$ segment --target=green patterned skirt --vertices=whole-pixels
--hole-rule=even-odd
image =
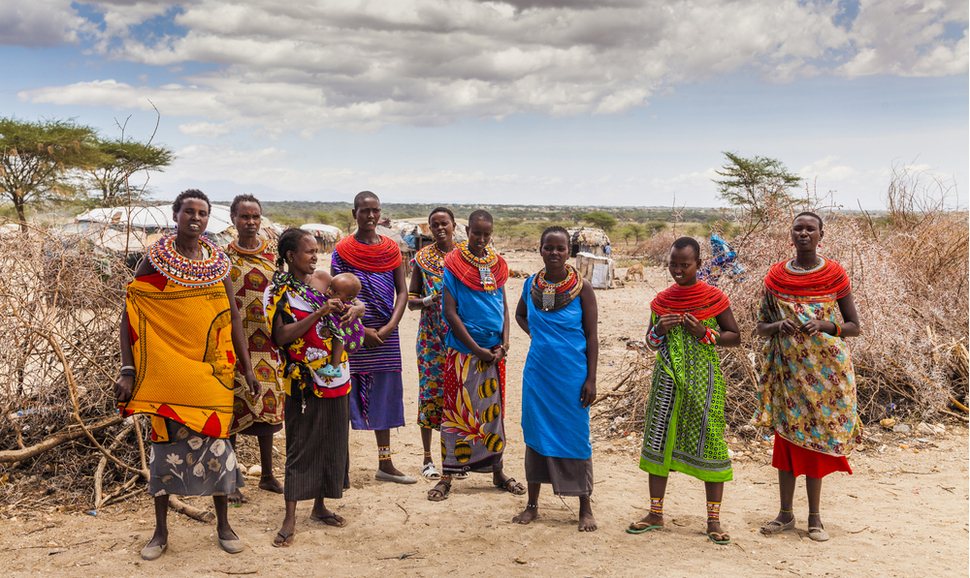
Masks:
[[[729,482],[733,475],[727,447],[723,436],[725,427],[724,410],[725,387],[715,346],[703,344],[679,325],[669,331],[658,353],[646,409],[644,438],[639,466],[642,470],[655,475],[668,476],[671,470],[685,473],[706,482]],[[716,329],[716,319],[708,319],[702,323]]]

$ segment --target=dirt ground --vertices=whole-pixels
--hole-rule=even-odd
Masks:
[[[947,424],[946,434],[925,438],[871,430],[866,444],[849,459],[855,475],[836,474],[824,480],[823,519],[832,539],[826,543],[813,543],[807,535],[804,482],[798,484],[795,505],[797,531],[767,538],[756,530],[777,512],[777,485],[767,443],[734,442],[733,451],[746,453],[734,462],[734,481],[726,485],[721,520],[735,542],[727,547],[714,545],[704,536],[705,501],[702,483],[675,472],[668,485],[666,530],[634,536],[624,533],[625,525],[645,515],[648,506],[647,475],[637,468],[640,433],[617,439],[594,438],[594,513],[600,528],[594,533],[577,532],[577,499],[560,500],[545,486],[540,499],[540,517],[527,527],[510,522],[527,501],[492,488],[489,475],[457,482],[448,500],[432,504],[425,496],[432,483],[421,480],[415,485],[398,485],[374,480],[377,459],[374,437],[368,432],[351,432],[351,488],[342,499],[327,503],[350,522],[338,530],[309,520],[310,503],[299,504],[296,540],[288,550],[270,546],[283,516],[283,497],[256,489],[257,478],[247,478],[249,503],[230,509],[230,521],[248,548],[234,557],[219,550],[213,524],[203,524],[170,511],[169,551],[155,562],[143,562],[137,554],[151,536],[154,525],[151,501],[147,496],[92,513],[8,509],[0,518],[0,565],[13,576],[231,576],[235,575],[340,576],[557,576],[563,578],[587,576],[698,575],[752,578],[762,576],[866,576],[903,577],[968,575],[968,443],[966,426]],[[600,311],[601,389],[610,383],[610,364],[635,353],[625,351],[625,339],[643,339],[646,306],[656,291],[668,283],[664,269],[647,269],[646,280],[597,294]],[[514,326],[508,367],[506,471],[524,482],[520,411],[521,375],[529,338]],[[406,415],[411,425],[391,433],[395,465],[418,477],[422,454],[419,431],[415,424],[417,379],[413,346],[403,346]],[[542,265],[535,253],[511,252],[506,255],[513,269],[532,273]],[[412,343],[419,315],[408,312],[402,324],[402,343]],[[524,279],[514,278],[508,285],[511,308],[518,300]],[[278,437],[275,471],[281,479],[285,439]],[[211,500],[189,497],[189,503],[211,509]]]

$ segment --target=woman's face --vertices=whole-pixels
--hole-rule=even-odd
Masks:
[[[801,215],[794,220],[791,229],[791,241],[797,250],[815,250],[823,235],[819,221],[813,217],[808,215]]]
[[[182,235],[186,235],[190,237],[198,238],[206,229],[209,217],[209,206],[204,200],[196,198],[185,198],[182,202],[179,211],[173,215],[178,227],[178,232]]]
[[[307,235],[300,239],[296,251],[288,251],[287,262],[292,273],[303,276],[312,275],[315,269],[317,258],[317,244],[313,236]]]
[[[442,212],[432,213],[429,219],[429,226],[432,238],[437,242],[446,243],[452,241],[455,224],[448,213]]]
[[[672,248],[671,251],[668,264],[668,270],[677,285],[684,286],[693,285],[696,281],[696,275],[701,263],[692,246],[688,246],[680,249]]]
[[[369,232],[374,231],[381,217],[381,210],[380,201],[375,198],[371,197],[362,200],[357,208],[352,211],[359,230]]]
[[[547,233],[540,248],[540,253],[547,270],[558,270],[564,267],[570,255],[570,245],[569,240],[565,234],[558,231]]]
[[[259,231],[261,223],[261,209],[258,203],[250,201],[244,201],[237,204],[236,212],[232,216],[233,224],[238,233],[240,238],[252,238],[256,237]]]
[[[467,231],[468,235],[468,248],[471,253],[478,257],[482,257],[484,255],[493,231],[493,224],[483,219],[475,219],[468,227]]]

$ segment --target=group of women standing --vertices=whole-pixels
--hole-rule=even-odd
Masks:
[[[157,559],[167,547],[167,494],[214,496],[221,547],[231,554],[243,550],[225,515],[229,500],[242,501],[242,479],[229,437],[239,433],[257,436],[261,459],[260,489],[284,493],[285,515],[273,545],[288,546],[294,541],[297,501],[315,500],[310,518],[338,528],[347,522],[324,505],[349,487],[349,428],[374,430],[379,453],[376,479],[399,483],[416,482],[392,465],[389,429],[404,426],[399,326],[405,307],[422,312],[416,344],[419,375],[418,421],[424,447],[422,476],[439,481],[426,495],[430,501],[447,500],[454,481],[474,472],[491,474],[494,487],[516,495],[528,494],[527,507],[512,520],[525,525],[537,518],[541,484],[551,484],[555,495],[579,497],[579,531],[596,530],[590,500],[593,484],[588,408],[596,399],[598,309],[593,289],[568,263],[571,242],[566,229],[550,226],[539,239],[544,268],[527,279],[515,310],[515,322],[532,338],[523,373],[522,412],[527,487],[504,473],[506,368],[509,345],[508,264],[491,248],[492,216],[482,209],[469,215],[467,242],[454,243],[455,216],[448,208],[435,208],[428,219],[434,241],[406,264],[393,241],[375,232],[382,213],[378,196],[365,190],[353,200],[357,232],[336,245],[330,273],[317,268],[316,239],[301,229],[287,229],[274,246],[257,236],[262,208],[253,196],[238,196],[230,208],[239,237],[223,252],[203,236],[210,206],[201,191],[183,191],[172,205],[178,229],[152,246],[130,286],[121,334],[123,365],[116,391],[123,412],[152,414],[151,493],[155,497],[156,531],[141,557]],[[757,331],[768,338],[760,423],[776,429],[774,460],[781,484],[781,510],[761,531],[769,535],[794,527],[791,507],[795,476],[808,475],[810,537],[828,539],[818,515],[821,477],[833,471],[850,471],[844,456],[859,438],[852,367],[842,337],[858,334],[858,322],[845,274],[837,264],[814,255],[823,230],[820,217],[803,213],[793,223],[792,238],[798,257],[775,266],[768,278]],[[663,527],[663,495],[671,469],[705,480],[708,496],[708,534],[716,544],[731,541],[718,519],[723,483],[732,477],[724,439],[724,389],[715,346],[736,346],[741,340],[726,295],[695,278],[701,263],[696,241],[681,239],[672,248],[669,269],[676,283],[653,301],[647,342],[659,351],[647,411],[641,468],[650,473],[651,513],[626,529],[638,534]],[[332,349],[333,340],[347,337],[327,316],[340,316],[339,327],[362,321],[362,346],[348,356]],[[282,488],[272,472],[272,435],[286,423],[286,465]],[[350,272],[360,283],[359,298],[342,298],[332,277]],[[433,430],[440,430],[441,472],[435,467],[431,447]],[[330,363],[342,369],[336,377],[320,369]],[[410,288],[404,272],[411,265]]]

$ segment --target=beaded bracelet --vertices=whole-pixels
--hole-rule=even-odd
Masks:
[[[833,322],[833,324],[835,327],[836,332],[835,335],[837,337],[841,337],[842,329],[841,325],[837,323]]]
[[[666,336],[659,336],[656,332],[656,326],[652,326],[646,337],[646,339],[649,345],[655,349],[659,348],[662,344]]]
[[[711,328],[707,328],[705,335],[700,341],[705,344],[710,345],[716,345],[717,341],[719,337],[719,333]]]

